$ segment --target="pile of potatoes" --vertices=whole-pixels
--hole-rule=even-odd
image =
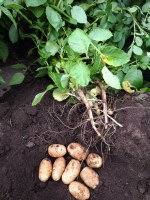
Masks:
[[[53,162],[53,165],[51,160],[47,158],[43,159],[40,164],[39,169],[39,177],[40,181],[45,182],[46,182],[51,176],[54,181],[58,181],[61,179],[64,184],[69,184],[69,191],[75,199],[81,200],[85,200],[90,198],[90,192],[88,188],[89,187],[93,189],[95,189],[99,184],[99,175],[91,168],[100,168],[102,165],[102,158],[97,154],[93,153],[89,153],[89,151],[79,143],[70,143],[67,148],[64,145],[60,144],[53,144],[48,147],[48,154],[52,157],[57,159]],[[66,166],[66,161],[64,157],[63,157],[67,152],[72,158]],[[83,181],[88,187],[87,187],[83,184],[75,180],[79,175],[80,173],[80,176]],[[88,166],[84,167],[81,171],[81,165],[80,161],[84,161],[85,159]]]

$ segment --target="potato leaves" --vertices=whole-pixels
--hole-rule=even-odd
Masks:
[[[75,31],[74,30],[70,36],[69,35],[68,41],[70,48],[74,51],[81,54],[83,53],[87,53],[88,51],[89,46],[90,44],[90,40],[86,33],[80,29],[77,28]]]
[[[121,89],[120,81],[118,77],[112,74],[109,69],[105,66],[104,66],[102,70],[102,73],[104,81],[108,84],[107,85],[113,88],[117,89]]]
[[[76,21],[77,20],[78,23],[85,24],[87,23],[87,17],[85,11],[83,10],[84,9],[79,6],[73,6],[72,10],[71,11],[72,19],[73,17]]]
[[[46,90],[42,92],[37,94],[34,98],[34,100],[32,102],[32,106],[36,106],[39,102],[40,104],[40,102],[46,93],[50,90],[54,88],[54,85],[51,84],[47,86]]]
[[[103,48],[102,47],[101,53],[102,51],[102,56],[103,62],[109,65],[111,65],[115,67],[117,67],[125,64],[129,62],[129,60],[130,60],[128,55],[123,51],[113,46],[107,46]]]
[[[142,86],[143,82],[143,76],[141,70],[137,69],[136,67],[132,67],[127,73],[124,78],[123,82],[126,81],[127,81],[131,84],[130,85],[136,88],[140,88]]]
[[[74,80],[77,86],[78,84],[79,86],[84,87],[88,85],[90,81],[90,71],[88,67],[89,66],[86,66],[83,62],[79,62],[81,63],[74,64],[71,69],[70,71],[70,75]]]
[[[68,98],[69,96],[70,95],[66,92],[64,92],[58,88],[54,90],[53,93],[53,98],[58,101],[62,101]]]
[[[48,1],[46,0],[31,0],[33,1],[29,0],[25,0],[26,6],[29,7],[37,7],[46,3]]]
[[[11,79],[9,85],[12,85],[10,86],[15,85],[21,84],[24,80],[25,76],[22,72],[18,72],[14,74]]]
[[[54,27],[57,32],[62,26],[62,19],[60,14],[52,8],[48,6],[46,8],[46,15],[49,22],[52,26],[53,27]]]
[[[4,41],[6,30],[8,31],[9,41],[14,44],[21,38],[23,39],[28,38],[32,39],[35,45],[29,52],[30,56],[33,51],[36,47],[39,57],[36,62],[38,67],[36,78],[48,75],[53,85],[51,89],[55,89],[53,93],[54,98],[59,101],[66,99],[69,94],[74,94],[76,90],[81,90],[85,87],[87,90],[96,87],[96,82],[99,81],[106,85],[118,90],[123,89],[129,92],[138,91],[143,87],[148,88],[144,84],[142,71],[150,69],[148,48],[150,47],[149,26],[150,22],[149,11],[149,2],[144,3],[141,1],[137,3],[121,1],[106,1],[102,0],[92,1],[79,1],[77,2],[72,0],[60,1],[35,0],[31,1],[27,0],[23,1],[2,1],[0,3],[0,15],[2,31],[0,33],[0,60],[6,62],[9,52],[9,42]],[[11,85],[19,84],[23,82],[28,67],[17,68],[19,70],[12,78]],[[49,87],[34,98],[33,106],[39,103],[47,91]],[[1,83],[4,81],[1,77]],[[27,31],[24,27],[28,27]],[[148,91],[147,89],[142,91]]]
[[[93,29],[89,34],[89,36],[92,40],[99,41],[105,41],[112,37],[113,36],[111,32],[108,30],[106,29],[97,28]]]

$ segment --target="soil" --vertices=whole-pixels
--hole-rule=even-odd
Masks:
[[[50,179],[47,183],[43,183],[38,180],[38,167],[40,162],[43,158],[48,157],[47,150],[48,146],[53,143],[59,143],[67,145],[71,142],[78,142],[89,147],[89,139],[92,135],[97,140],[96,135],[87,133],[83,135],[80,127],[74,128],[81,120],[84,108],[81,106],[74,110],[68,123],[67,117],[71,107],[65,103],[58,103],[52,100],[51,92],[47,94],[38,106],[32,108],[31,103],[35,95],[45,89],[50,80],[45,79],[34,80],[30,77],[20,86],[14,87],[3,95],[0,100],[0,200],[74,200],[68,191],[68,186],[63,184],[62,181],[55,182]],[[129,96],[125,94],[120,94],[118,99],[114,105],[116,120],[123,125],[123,128],[117,127],[111,138],[111,149],[106,158],[104,166],[100,169],[96,170],[100,176],[100,185],[94,190],[90,190],[91,194],[90,200],[150,200],[150,111],[150,94],[144,94]],[[101,143],[97,142],[89,148],[93,152],[101,153]],[[69,155],[66,156],[67,162],[70,158]],[[104,148],[105,155],[107,153]]]

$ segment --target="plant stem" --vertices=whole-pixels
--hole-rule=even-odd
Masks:
[[[59,0],[58,4],[57,5],[58,9],[59,8],[61,1],[62,0]]]
[[[101,53],[99,49],[91,42],[90,44],[92,45],[97,52],[97,53],[101,55]]]
[[[104,87],[101,81],[97,81],[98,85],[100,88],[102,94],[102,98],[103,110],[105,121],[105,128],[106,130],[108,126],[106,125],[108,125],[108,121],[107,108],[108,110],[107,105],[107,101],[106,92]]]
[[[90,25],[86,27],[88,29],[89,28],[99,20],[105,16],[106,15],[103,15],[99,17],[94,20]]]
[[[89,117],[89,119],[94,130],[97,134],[98,136],[102,138],[102,135],[101,134],[97,129],[95,125],[93,114],[90,106],[88,101],[85,96],[82,90],[78,89],[80,90],[77,90],[77,93],[81,99],[85,106],[86,106]]]

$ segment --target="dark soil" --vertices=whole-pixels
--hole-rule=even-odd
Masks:
[[[53,143],[59,143],[67,145],[71,142],[78,142],[88,146],[90,136],[85,134],[83,139],[80,127],[73,129],[80,121],[83,113],[82,106],[72,112],[69,123],[67,117],[71,106],[61,103],[54,102],[50,93],[45,96],[40,105],[36,107],[31,107],[31,103],[35,95],[45,89],[49,81],[45,79],[33,80],[29,78],[25,83],[12,89],[0,98],[0,200],[62,200],[73,199],[68,192],[68,186],[63,184],[61,181],[55,182],[50,179],[47,183],[41,183],[38,179],[38,167],[40,162],[43,158],[48,157],[47,152],[47,147]],[[106,158],[105,164],[101,169],[96,170],[100,176],[100,184],[96,190],[91,190],[91,200],[150,200],[150,94],[141,94],[132,96],[124,95],[117,100],[115,109],[121,109],[116,111],[116,120],[123,125],[123,128],[117,128],[111,139],[111,150]],[[101,154],[101,143],[97,142],[90,150]],[[67,162],[70,158],[67,154],[66,158]],[[96,135],[92,136],[97,140]]]
[[[53,143],[61,143],[66,145],[71,142],[77,141],[84,144],[81,134],[80,127],[74,131],[66,127],[60,122],[56,116],[58,116],[62,119],[63,123],[67,123],[66,117],[68,112],[68,106],[62,114],[64,104],[53,102],[51,95],[47,94],[40,105],[36,107],[31,107],[31,102],[35,94],[43,90],[47,86],[48,80],[39,80],[37,81],[30,81],[18,87],[12,89],[1,98],[0,109],[0,164],[1,168],[0,173],[0,200],[51,200],[72,199],[68,192],[68,187],[61,182],[55,182],[50,179],[47,183],[41,183],[38,179],[38,167],[41,160],[47,156],[47,146]],[[150,95],[146,94],[145,95],[129,96],[126,95],[121,99],[117,101],[117,108],[122,108],[127,106],[140,108],[130,108],[122,110],[118,110],[117,115],[117,119],[124,127],[118,128],[112,137],[113,145],[110,154],[106,159],[104,167],[97,171],[100,175],[101,181],[99,187],[95,190],[91,190],[91,200],[150,200],[150,138]],[[69,125],[73,127],[80,121],[82,114],[81,110],[76,110]],[[90,150],[100,153],[100,143]]]

